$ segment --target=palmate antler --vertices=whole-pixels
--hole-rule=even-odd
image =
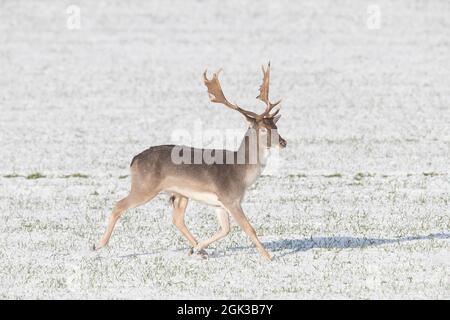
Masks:
[[[217,103],[221,103],[228,107],[241,113],[245,116],[253,118],[257,118],[259,115],[253,112],[240,108],[237,104],[233,104],[228,101],[225,97],[220,85],[218,78],[219,73],[222,69],[213,74],[213,79],[208,79],[206,75],[207,71],[206,69],[203,75],[204,82],[207,87],[209,96],[211,102]]]
[[[264,69],[264,66],[261,66],[263,73],[263,81],[259,89],[260,93],[256,98],[266,103],[266,108],[264,112],[259,116],[267,118],[272,118],[276,116],[280,109],[279,109],[272,114],[270,114],[271,110],[281,102],[281,100],[280,100],[275,103],[271,103],[269,100],[269,92],[270,70],[270,63],[269,61],[267,68],[268,69]]]
[[[224,104],[226,106],[243,114],[245,117],[250,118],[257,120],[260,120],[264,118],[272,118],[276,116],[279,111],[279,109],[270,115],[271,110],[281,102],[280,100],[272,104],[268,99],[269,91],[270,63],[269,63],[266,71],[262,65],[263,75],[263,82],[260,87],[260,93],[257,98],[258,99],[266,103],[266,108],[264,112],[260,114],[255,113],[244,109],[235,104],[230,103],[225,97],[223,92],[219,81],[218,76],[222,69],[221,69],[214,73],[212,79],[208,79],[206,75],[207,71],[203,73],[204,82],[207,88],[210,99],[211,102]]]

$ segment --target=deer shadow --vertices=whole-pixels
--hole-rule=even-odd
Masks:
[[[437,239],[450,239],[450,233],[445,233],[443,232],[426,235],[409,236],[405,237],[385,239],[381,238],[352,237],[346,236],[314,237],[299,239],[285,239],[266,242],[263,243],[266,248],[271,252],[275,253],[278,252],[277,257],[282,257],[293,254],[310,250],[315,248],[334,249],[339,249],[362,248],[387,244],[391,244],[414,241]],[[160,255],[161,251],[164,251],[164,248],[160,251],[136,253],[118,256],[118,258],[128,258],[142,256]],[[238,246],[227,249],[234,252],[254,248],[254,246]],[[220,253],[214,252],[209,258],[218,258],[230,255],[229,253]],[[176,249],[172,251],[179,253],[185,251],[187,254],[187,249]]]
[[[305,239],[287,239],[264,242],[265,247],[272,252],[288,251],[277,255],[280,257],[289,255],[304,251],[310,250],[314,248],[337,249],[362,248],[387,244],[391,244],[414,241],[437,239],[450,239],[450,233],[437,233],[426,235],[409,236],[397,238],[392,238],[388,239],[378,238],[354,237],[344,236],[318,237],[312,237]],[[244,249],[244,247],[235,247],[234,250]]]

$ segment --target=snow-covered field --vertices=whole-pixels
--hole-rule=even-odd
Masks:
[[[243,5],[241,1],[144,1],[1,1],[0,5],[0,298],[298,298],[450,298],[450,6],[449,1],[268,1]],[[89,247],[101,237],[114,202],[127,195],[130,182],[128,169],[131,157],[150,146],[172,142],[174,129],[183,129],[196,134],[195,124],[201,123],[203,129],[246,129],[241,116],[219,105],[210,104],[200,76],[204,69],[224,68],[221,81],[229,99],[257,111],[264,107],[254,99],[261,79],[260,64],[272,61],[271,99],[284,98],[279,132],[289,141],[275,170],[263,175],[249,192],[243,206],[264,244],[276,257],[271,263],[262,260],[248,238],[234,224],[228,237],[210,248],[208,261],[188,257],[186,242],[172,224],[167,196],[161,195],[145,206],[127,212],[119,221],[108,248],[92,253]],[[188,208],[187,225],[202,240],[218,229],[213,209],[191,202]],[[67,29],[68,5],[77,5],[81,11],[81,29]],[[381,12],[380,29],[368,27],[368,5],[377,5]],[[204,146],[219,146],[216,139],[206,139]]]

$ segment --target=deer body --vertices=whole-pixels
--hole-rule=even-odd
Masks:
[[[272,145],[273,136],[268,133],[277,129],[275,124],[280,117],[269,113],[276,104],[272,104],[268,101],[268,97],[259,98],[267,103],[266,111],[260,115],[247,111],[229,103],[224,96],[217,78],[217,72],[212,80],[207,80],[205,71],[204,79],[212,101],[221,103],[242,113],[249,123],[249,127],[237,151],[223,150],[200,149],[173,145],[164,145],[152,147],[135,156],[131,163],[131,190],[129,195],[118,202],[113,210],[107,229],[98,245],[93,248],[98,249],[107,244],[118,219],[125,210],[144,204],[161,192],[170,193],[173,207],[173,222],[187,239],[192,247],[202,256],[206,255],[205,249],[209,244],[222,238],[229,233],[229,213],[255,244],[257,248],[264,257],[270,260],[270,256],[257,237],[255,232],[242,211],[241,204],[246,191],[256,180],[263,170]],[[189,198],[215,207],[221,229],[211,238],[199,243],[184,224],[184,216]],[[267,72],[263,68],[264,80],[260,90],[260,96],[268,92],[268,85],[269,65]],[[284,148],[287,142],[276,133],[277,140],[276,146]],[[204,158],[204,154],[215,156],[216,161],[212,163]],[[181,157],[184,161],[173,161],[176,156]]]

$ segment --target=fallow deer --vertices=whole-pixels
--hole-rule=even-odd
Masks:
[[[222,91],[218,77],[220,70],[213,74],[212,79],[208,79],[206,70],[202,76],[211,102],[222,104],[242,114],[248,123],[248,129],[237,151],[200,149],[183,146],[169,145],[153,146],[134,157],[131,163],[131,190],[128,196],[117,202],[112,212],[106,231],[98,244],[93,246],[95,251],[107,245],[117,221],[124,211],[145,204],[161,192],[169,192],[173,208],[172,219],[173,224],[178,228],[191,245],[190,254],[195,250],[202,258],[207,256],[205,249],[212,243],[226,236],[230,232],[229,213],[250,238],[264,258],[271,260],[272,258],[260,241],[244,213],[241,206],[246,190],[253,184],[260,175],[265,166],[271,147],[285,148],[287,143],[278,133],[276,124],[280,117],[278,113],[280,109],[273,110],[281,101],[274,103],[269,102],[269,90],[270,62],[266,69],[262,65],[263,79],[257,98],[265,103],[265,110],[259,114],[249,111],[229,102]],[[184,220],[185,211],[190,198],[207,204],[216,207],[220,230],[210,238],[199,243],[186,226]],[[218,155],[225,157],[227,161],[206,162],[202,157],[198,163],[192,163],[195,154],[204,154],[205,152],[219,159]],[[174,161],[174,157],[181,156],[189,161],[180,162]]]

